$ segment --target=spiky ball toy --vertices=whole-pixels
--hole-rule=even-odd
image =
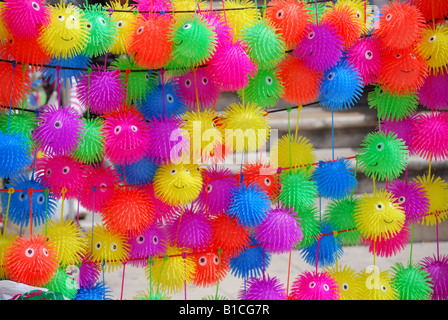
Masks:
[[[444,255],[440,256],[433,255],[433,256],[424,257],[419,264],[423,267],[424,271],[428,272],[431,278],[430,282],[432,286],[431,300],[446,300],[448,297],[448,284],[447,280],[446,275],[448,271],[448,256]]]
[[[225,213],[219,213],[212,217],[213,232],[212,233],[212,239],[210,247],[215,250],[222,249],[223,256],[230,257],[230,258],[238,256],[241,252],[249,246],[250,242],[250,231],[238,223],[237,218],[233,218]]]
[[[93,262],[88,256],[88,253],[83,257],[82,261],[77,270],[77,274],[78,278],[79,288],[87,289],[93,287],[98,280],[101,272],[101,268],[99,264]]]
[[[68,300],[74,300],[79,288],[79,284],[71,276],[66,270],[65,268],[61,266],[57,270],[55,274],[50,281],[46,283],[43,287],[53,292],[57,292],[63,295],[64,298]]]
[[[434,25],[433,23],[429,23],[423,30],[423,35],[418,44],[417,50],[426,61],[429,68],[430,73],[437,74],[446,72],[448,67],[448,60],[447,56],[448,52],[448,26],[441,24]]]
[[[163,256],[166,252],[169,242],[168,233],[167,235],[166,229],[162,224],[153,223],[139,234],[129,238],[130,250],[129,263],[134,266],[139,267],[144,267],[148,265],[148,260],[152,257],[159,256]]]
[[[124,234],[132,236],[139,234],[150,226],[154,219],[154,215],[153,204],[147,192],[137,188],[118,188],[113,194],[110,200],[105,203],[101,212],[101,216],[105,226],[109,229]]]
[[[358,279],[358,275],[356,271],[351,267],[347,265],[339,266],[335,265],[324,270],[335,279],[339,287],[340,297],[341,300],[358,300],[362,284]]]
[[[299,170],[288,171],[282,172],[280,176],[280,184],[282,187],[278,197],[278,199],[283,205],[291,207],[297,210],[301,208],[313,206],[318,195],[316,182],[312,178],[310,172]]]
[[[416,111],[418,106],[418,102],[417,95],[414,93],[403,94],[391,93],[379,86],[375,85],[374,89],[368,93],[368,102],[369,108],[377,110],[378,116],[379,118],[384,120],[396,122],[404,119],[412,115]]]
[[[363,237],[362,244],[368,247],[369,252],[377,256],[382,257],[389,257],[396,256],[406,248],[411,239],[411,232],[409,224],[405,221],[404,225],[398,233],[388,239],[372,238]]]
[[[294,48],[292,53],[294,57],[301,59],[304,65],[314,71],[323,72],[336,65],[342,57],[342,52],[344,44],[343,40],[336,27],[329,23],[322,23],[318,24],[311,24],[307,27],[305,35],[300,40],[297,46]]]
[[[406,182],[400,179],[396,179],[390,183],[388,189],[392,192],[394,196],[402,206],[406,216],[406,221],[410,223],[417,223],[421,222],[425,215],[429,210],[429,201],[428,196],[423,186],[415,181]]]
[[[223,121],[225,129],[225,143],[230,142],[233,146],[233,150],[237,153],[246,152],[253,152],[261,149],[266,142],[270,135],[270,126],[267,118],[262,108],[254,103],[248,103],[244,104],[238,103],[233,103],[225,108]]]
[[[35,234],[30,236],[24,235],[16,238],[5,253],[4,264],[5,272],[10,280],[29,285],[39,287],[49,282],[57,270],[58,266],[58,259],[54,244],[52,240],[48,240],[43,234]]]
[[[110,18],[110,23],[116,25],[116,38],[110,50],[111,54],[122,55],[126,54],[129,44],[128,40],[131,34],[134,31],[133,26],[134,23],[137,19],[139,15],[131,14],[125,11],[132,11],[132,8],[127,2],[123,4],[119,1],[110,1],[110,9],[113,9],[112,14]]]
[[[95,224],[91,230],[87,232],[92,234],[86,238],[89,238],[88,248],[90,251],[90,259],[95,263],[103,266],[105,271],[112,272],[118,268],[122,267],[122,263],[129,258],[129,245],[126,234],[106,228],[105,225]]]
[[[223,10],[230,9],[225,11],[225,16],[227,23],[231,28],[233,40],[241,39],[243,29],[256,23],[260,16],[259,12],[256,9],[253,1],[249,0],[224,0],[222,3]],[[240,9],[245,8],[244,11]]]
[[[415,120],[418,115],[419,114],[415,113],[401,120],[391,120],[387,121],[387,120],[380,121],[381,130],[385,133],[392,132],[390,133],[396,134],[398,139],[402,139],[407,147],[410,155],[415,155],[415,151],[412,142],[412,136],[411,129]]]
[[[369,177],[382,181],[389,179],[396,179],[406,168],[409,156],[409,152],[403,140],[398,138],[393,132],[384,133],[382,132],[372,132],[365,137],[361,145],[361,149],[357,157],[360,166],[364,174]]]
[[[186,69],[198,67],[203,64],[211,58],[216,48],[216,35],[210,25],[208,25],[206,21],[195,16],[184,19],[182,19],[172,26],[170,37],[173,44],[172,51],[172,61],[179,66]]]
[[[11,106],[16,106],[21,104],[23,100],[27,97],[31,90],[31,82],[30,73],[23,69],[23,66],[20,66],[15,63],[1,62],[0,65],[0,86],[3,88],[0,93],[0,101],[1,105],[6,106],[13,105]]]
[[[335,161],[327,161],[329,162],[320,161],[319,164],[315,169],[313,173],[313,177],[316,182],[318,193],[323,197],[331,199],[342,199],[351,193],[356,187],[358,183],[355,177],[355,174],[351,167],[350,161],[344,158],[342,158]]]
[[[380,10],[380,16],[377,28],[374,29],[373,34],[380,38],[386,48],[387,47],[393,49],[407,49],[416,43],[422,35],[422,30],[424,26],[424,17],[417,7],[409,3],[395,1],[385,4]]]
[[[100,161],[103,157],[104,153],[104,141],[102,133],[103,127],[104,122],[102,118],[98,117],[99,118],[92,118],[86,119],[82,118],[83,122],[82,126],[84,130],[80,136],[80,141],[76,149],[73,153],[75,159],[88,164],[96,163]]]
[[[170,205],[183,205],[189,203],[198,197],[203,184],[203,178],[199,166],[195,164],[173,163],[171,164],[161,165],[157,170],[154,179],[154,190],[157,197],[162,201]]]
[[[285,170],[292,167],[298,170],[305,170],[308,165],[316,162],[316,152],[314,146],[307,137],[290,135],[291,134],[284,134],[272,148],[270,154],[270,162],[272,166],[281,168]]]
[[[374,190],[373,194],[363,194],[359,199],[356,205],[353,213],[354,217],[355,225],[363,237],[369,238],[373,240],[378,239],[388,239],[395,236],[403,227],[405,220],[405,214],[401,206],[395,202],[391,192],[383,190]]]
[[[262,275],[269,266],[271,261],[272,254],[259,246],[258,247],[259,242],[253,237],[251,237],[249,246],[241,251],[237,256],[230,258],[230,271],[232,275],[238,278],[243,279],[250,277],[258,277]]]
[[[74,160],[72,156],[47,156],[36,161],[36,174],[45,187],[49,187],[56,197],[60,199],[63,194],[65,199],[72,199],[77,197],[79,191],[83,188],[84,176],[84,164],[78,161]]]
[[[389,270],[382,271],[376,266],[371,266],[363,270],[361,270],[359,274],[359,280],[361,284],[361,290],[358,299],[365,300],[398,300],[398,293],[396,289],[393,285],[393,281],[392,274]]]
[[[42,68],[42,75],[43,79],[47,80],[52,84],[56,84],[58,80],[58,72],[60,82],[65,88],[69,87],[73,87],[78,84],[84,74],[85,76],[87,68],[91,65],[92,61],[91,57],[84,55],[80,54],[72,57],[61,58],[63,57],[54,57],[48,62],[47,66]],[[57,66],[61,66],[60,70],[57,70]]]
[[[94,164],[89,166],[85,166],[83,184],[79,191],[78,200],[81,205],[88,210],[94,213],[102,211],[104,206],[110,201],[120,180],[116,169],[111,166],[105,166]]]
[[[286,289],[278,277],[271,277],[269,276],[261,278],[252,277],[247,280],[245,284],[244,288],[241,288],[238,294],[239,300],[286,300],[287,296]]]
[[[318,99],[321,85],[324,79],[322,73],[314,70],[306,66],[302,59],[288,54],[280,63],[278,66],[278,73],[280,81],[283,83],[283,93],[282,98],[287,102],[301,105],[313,102]],[[304,81],[299,83],[293,80],[299,78],[304,79]]]
[[[413,123],[411,129],[412,145],[416,153],[425,160],[440,161],[446,159],[448,155],[448,139],[447,135],[448,129],[448,114],[444,112],[433,112],[429,113],[423,113],[418,115]]]
[[[128,36],[129,45],[127,51],[135,60],[136,64],[149,69],[160,68],[166,65],[172,56],[172,42],[170,37],[169,37],[171,25],[172,24],[169,18],[161,15],[152,15],[147,18],[140,16],[138,18],[133,24],[133,31],[130,36]]]
[[[360,98],[363,91],[363,81],[361,75],[357,69],[346,60],[344,59],[339,61],[339,63],[325,72],[324,78],[320,89],[319,100],[323,107],[331,110],[338,111],[351,108]]]
[[[28,178],[25,174],[20,174],[9,181],[6,185],[7,188],[14,188],[15,191],[11,194],[4,192],[1,195],[3,212],[8,212],[8,218],[14,223],[22,227],[26,227],[30,225],[30,223],[37,226],[42,224],[53,217],[57,204],[54,194],[50,191],[47,196],[42,181]],[[8,200],[9,202],[9,213],[8,210]],[[9,196],[11,197],[9,201]]]
[[[82,53],[89,41],[89,30],[87,27],[87,21],[82,9],[70,3],[70,4],[61,3],[49,7],[50,11],[50,21],[42,26],[40,30],[39,43],[48,55],[58,58],[71,58]]]
[[[37,117],[37,127],[33,132],[33,138],[36,142],[36,145],[42,149],[46,153],[57,155],[71,155],[81,143],[84,131],[83,122],[78,112],[71,106],[59,107],[55,105],[47,105],[42,108]]]
[[[430,300],[433,290],[431,282],[432,280],[429,273],[423,267],[416,264],[410,264],[406,266],[399,262],[392,267],[393,285],[397,291],[399,300]]]
[[[444,73],[440,73],[436,75],[432,73],[430,73],[425,80],[424,83],[418,91],[416,95],[420,104],[430,110],[448,110],[448,74]]]
[[[267,163],[255,162],[249,162],[242,166],[241,177],[238,173],[237,178],[247,184],[255,183],[269,195],[270,200],[275,200],[280,190],[276,167],[275,169]]]
[[[209,287],[215,285],[219,282],[223,280],[226,276],[229,270],[229,259],[218,254],[214,252],[207,252],[203,254],[196,254],[196,271],[195,276],[192,283],[196,286],[201,287]]]
[[[291,287],[291,291],[289,297],[290,300],[340,300],[340,292],[338,284],[332,275],[324,271],[322,272],[315,272],[305,271],[296,277]]]
[[[421,11],[425,20],[428,21],[435,19],[443,19],[448,13],[448,4],[444,2],[442,2],[435,0],[431,0],[427,1],[423,0],[416,0],[416,1],[412,3]]]
[[[51,58],[39,45],[37,38],[27,39],[18,38],[12,36],[9,41],[4,43],[0,48],[0,52],[1,56],[10,60],[16,61],[22,64],[28,64],[30,71],[35,72],[39,70],[43,65],[46,65],[50,62]],[[28,49],[32,46],[33,50]]]
[[[266,11],[266,17],[271,20],[274,26],[283,36],[288,48],[294,47],[300,40],[304,36],[306,27],[310,24],[311,17],[310,16],[310,10],[309,5],[301,1],[300,2],[291,0],[274,0],[269,2]]]
[[[104,282],[100,281],[99,281],[90,287],[86,288],[79,288],[79,289],[74,299],[75,300],[113,300],[113,297],[111,289]]]
[[[254,77],[249,78],[249,84],[243,89],[236,92],[242,101],[244,96],[245,101],[252,102],[262,107],[270,108],[276,105],[281,98],[284,98],[284,83],[280,78],[280,74],[279,70],[275,69],[269,70],[263,70],[259,69],[257,73]]]
[[[121,181],[127,184],[134,185],[144,185],[149,184],[154,180],[155,173],[159,166],[154,160],[147,156],[145,156],[140,160],[136,162],[131,164],[121,165],[116,165],[116,171]]]
[[[402,95],[407,95],[415,92],[420,89],[423,84],[425,79],[428,75],[428,67],[426,61],[417,53],[415,49],[405,49],[401,50],[391,50],[383,54],[383,64],[381,70],[378,75],[377,81],[381,88],[393,94]]]
[[[0,178],[12,178],[16,176],[21,172],[24,172],[31,165],[32,161],[31,152],[29,142],[25,136],[21,133],[0,133]]]
[[[447,216],[448,201],[446,197],[448,193],[448,185],[445,180],[438,176],[433,175],[429,176],[425,175],[419,175],[413,180],[421,185],[424,189],[428,198],[429,202],[429,208],[425,215],[420,223],[423,225],[436,225],[442,221],[446,220]]]
[[[259,241],[261,247],[270,252],[275,253],[283,253],[291,251],[303,238],[303,234],[296,213],[290,208],[281,206],[277,206],[269,210],[267,215],[263,222],[255,228],[254,233],[255,238]]]
[[[140,160],[148,154],[150,146],[148,143],[150,132],[148,125],[145,121],[142,113],[136,110],[132,107],[126,107],[108,114],[104,118],[104,126],[103,130],[104,138],[104,155],[108,158],[115,164],[121,165],[126,164],[133,163]]]
[[[6,111],[4,112],[0,112],[0,129],[4,134],[8,133],[8,127],[10,132],[16,132],[21,133],[28,139],[29,145],[33,145],[34,143],[32,136],[32,132],[36,127],[37,123],[36,122],[37,118],[35,113],[20,110],[16,110],[10,113]]]

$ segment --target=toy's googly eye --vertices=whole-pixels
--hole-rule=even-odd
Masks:
[[[51,175],[52,171],[50,168],[46,170],[46,174],[47,176]]]
[[[89,29],[93,28],[92,27],[90,23],[89,23],[85,25],[87,26],[86,27]]]
[[[69,18],[72,22],[72,23],[76,22],[76,18],[74,16],[70,16]]]
[[[99,16],[98,21],[99,21],[101,25],[106,26],[106,22],[104,18],[100,17]]]
[[[208,78],[207,77],[203,77],[202,80],[202,82],[205,86],[208,82]]]
[[[99,240],[95,245],[95,247],[98,251],[99,250],[102,248],[102,244]]]
[[[315,32],[313,31],[309,33],[308,36],[309,39],[313,39],[315,36]]]
[[[41,10],[40,9],[40,7],[38,3],[36,2],[32,2],[32,8],[37,11]]]
[[[125,24],[124,22],[120,20],[120,21],[117,22],[117,26],[118,28],[122,28]]]
[[[185,172],[189,174],[190,174],[190,171],[187,169],[185,169]]]
[[[158,244],[159,242],[159,240],[157,236],[154,236],[152,240],[153,240],[153,244]]]
[[[66,174],[70,172],[70,167],[69,166],[65,166],[62,171],[65,175]]]
[[[219,259],[216,255],[213,260],[214,264],[217,265],[219,264]]]
[[[37,200],[38,204],[42,204],[43,203],[45,199],[44,194],[43,196],[42,194],[38,196]]]
[[[24,201],[25,197],[25,193],[20,193],[19,197],[19,201]]]
[[[329,289],[330,289],[328,284],[324,284],[323,287],[323,288],[325,291],[329,291]]]
[[[316,283],[314,282],[310,282],[309,284],[309,288],[314,288],[316,285]]]
[[[394,56],[398,59],[401,59],[402,55],[400,54],[396,54],[396,56]]]
[[[212,185],[209,184],[207,187],[207,193],[210,193],[212,190]]]
[[[333,80],[335,75],[334,72],[330,72],[327,76],[327,79],[331,81]]]
[[[166,97],[168,102],[171,103],[174,101],[174,98],[171,94],[167,94]]]
[[[137,126],[133,125],[132,124],[131,129],[133,132],[137,132],[138,130]]]
[[[271,179],[270,178],[266,178],[265,177],[264,182],[266,186],[270,186],[271,184]]]
[[[377,203],[375,207],[376,207],[377,210],[382,210],[383,208],[383,204],[381,203]]]
[[[369,50],[365,52],[365,58],[369,60],[371,60],[373,58],[373,54],[372,51]]]
[[[34,253],[34,249],[30,248],[29,248],[25,250],[25,255],[30,258],[33,257],[35,252]]]
[[[122,126],[116,126],[114,129],[114,133],[117,134],[119,134],[120,133],[122,128],[120,127]]]
[[[392,18],[392,14],[388,14],[387,16],[386,14],[386,18],[385,16],[386,21],[390,21]]]
[[[183,24],[183,29],[186,30],[191,28],[192,26],[193,25],[188,23],[184,25]]]
[[[203,256],[199,258],[199,263],[201,266],[205,266],[207,263],[207,258],[204,256]]]
[[[415,60],[416,58],[416,56],[415,55],[411,53],[410,56],[411,58]]]
[[[265,81],[267,85],[272,85],[273,81],[273,79],[269,76],[268,75],[265,79]]]
[[[384,148],[384,144],[382,143],[378,143],[376,147],[376,148],[378,151],[382,151]]]
[[[382,284],[381,289],[384,293],[385,292],[387,291],[387,288],[383,285]]]
[[[149,74],[145,74],[145,79],[148,81],[150,78]]]
[[[431,36],[428,40],[430,42],[434,42],[436,39],[436,35]]]
[[[112,251],[116,251],[118,248],[117,244],[114,242],[112,244],[111,242],[110,248]]]
[[[142,26],[138,28],[136,32],[138,35],[142,34],[143,30],[144,32],[144,27]]]
[[[185,85],[188,89],[191,85],[191,80],[187,79],[186,81],[185,79]]]
[[[401,204],[405,202],[406,200],[407,199],[403,196],[400,196],[398,200],[399,203]]]
[[[172,169],[170,172],[171,175],[173,175],[177,173],[177,170],[176,169]]]
[[[343,283],[342,288],[345,292],[346,291],[349,289],[349,285],[347,283]]]
[[[62,122],[60,121],[55,121],[54,126],[56,129],[60,129],[62,126]]]
[[[279,10],[278,12],[277,10],[276,17],[278,19],[283,19],[284,17],[284,12],[283,10]]]
[[[65,16],[61,15],[60,14],[57,18],[58,20],[62,22],[63,21],[65,20]]]
[[[49,253],[47,249],[45,248],[42,249],[44,255],[47,257],[49,256]]]
[[[137,238],[137,243],[140,244],[144,243],[145,239],[146,238],[142,235],[139,235]]]
[[[99,188],[101,192],[106,192],[107,185],[105,183],[101,183]]]

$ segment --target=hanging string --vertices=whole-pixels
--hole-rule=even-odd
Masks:
[[[221,248],[218,248],[218,257],[219,261],[218,268],[218,273],[217,271],[218,275],[221,269],[222,263],[221,257],[222,251],[222,249]],[[217,280],[215,296],[215,300],[219,299],[218,298],[218,290],[220,282],[220,281],[219,277]]]
[[[166,108],[165,101],[164,84],[164,69],[161,69],[160,74],[159,72],[160,78],[160,80],[162,88],[162,95],[163,111],[164,121],[166,118]]]
[[[195,92],[197,108],[197,112],[200,113],[200,106],[198,90],[197,81],[196,73],[197,67],[195,68],[193,68],[193,72],[195,85]]]
[[[33,232],[33,223],[32,218],[33,220],[32,202],[33,189],[31,188],[29,188],[27,192],[28,192],[29,197],[30,213],[30,236],[32,236]]]
[[[65,193],[67,192],[67,188],[65,187],[63,187],[62,190],[61,208],[61,223],[63,220],[64,207],[65,199]]]
[[[409,265],[413,264],[412,263],[413,244],[414,238],[414,224],[411,225],[411,230],[410,247],[410,252]]]
[[[287,281],[286,295],[288,296],[289,294],[289,288],[290,278],[291,262],[292,251],[290,251],[289,254],[288,264]]]
[[[317,27],[319,25],[318,16],[318,7],[317,0],[315,0],[315,11],[316,19],[316,23]]]
[[[334,136],[334,112],[332,108],[331,112],[332,128],[332,160],[334,160],[335,141]]]
[[[10,207],[10,204],[12,193],[14,193],[14,188],[9,188],[8,191],[8,198],[6,211],[5,215],[5,219],[3,229],[3,237],[6,233],[7,227],[8,216]]]
[[[288,114],[288,127],[289,145],[289,159],[290,167],[292,167],[292,158],[291,143],[292,145],[291,137],[291,133],[290,116],[291,108],[288,108],[287,112]]]
[[[92,190],[93,194],[92,201],[92,220],[91,227],[92,225],[91,240],[91,252],[93,252],[94,234],[94,223],[95,205],[95,194],[97,187],[95,186],[93,186]]]
[[[56,68],[57,76],[57,80],[56,84],[57,88],[57,94],[58,106],[60,110],[61,108],[61,103],[60,86],[60,76],[61,66],[57,65]]]
[[[297,115],[297,119],[295,131],[295,140],[297,140],[298,134],[299,123],[300,113],[303,107],[302,105],[299,105],[297,109],[298,113]]]

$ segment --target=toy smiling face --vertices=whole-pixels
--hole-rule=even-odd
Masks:
[[[428,24],[428,25],[423,31],[423,36],[418,45],[418,51],[421,55],[428,65],[430,70],[438,71],[445,70],[448,63],[448,26],[444,25],[438,25],[434,28],[432,24]]]
[[[391,192],[381,190],[377,191],[374,191],[372,195],[366,194],[362,195],[355,207],[353,214],[356,228],[360,231],[361,235],[372,240],[377,239],[388,239],[396,235],[403,227],[405,220],[405,214],[400,204],[396,202]]]
[[[336,266],[331,268],[326,271],[334,277],[339,287],[341,298],[341,300],[354,300],[358,299],[360,292],[360,288],[361,284],[358,280],[356,271],[350,267],[346,265],[342,266],[338,268]]]
[[[34,286],[41,286],[48,282],[56,271],[58,266],[57,253],[56,254],[54,243],[43,235],[39,234],[30,237],[26,236],[17,237],[5,253],[5,271],[11,280]]]
[[[122,266],[122,262],[129,257],[129,244],[127,243],[125,235],[117,232],[113,232],[98,224],[94,226],[93,235],[90,240],[89,247],[88,247],[91,251],[91,259],[95,262],[100,264],[104,261],[108,267],[108,270],[111,271]]]
[[[105,154],[113,163],[123,165],[133,163],[140,160],[146,155],[148,154],[149,146],[147,142],[149,131],[148,127],[141,113],[130,108],[125,108],[125,109],[114,112],[105,117],[104,126]]]
[[[116,40],[118,26],[113,22],[108,14],[102,8],[98,3],[97,5],[89,5],[84,10],[84,14],[87,21],[86,27],[89,31],[90,35],[89,41],[85,49],[84,53],[89,56],[98,56],[110,51]]]
[[[172,32],[173,51],[172,51],[174,63],[187,68],[194,67],[203,64],[208,60],[215,49],[216,45],[216,35],[212,28],[207,24],[205,20],[200,20],[196,17],[194,17],[181,22],[175,25]]]
[[[358,156],[358,160],[364,173],[369,177],[373,177],[379,181],[383,181],[388,178],[391,179],[397,178],[404,170],[407,164],[409,153],[408,149],[403,140],[399,138],[392,132],[385,133],[381,132],[372,132],[362,142],[360,152]]]
[[[331,275],[326,272],[316,273],[306,271],[298,276],[292,285],[291,292],[291,297],[296,300],[339,300],[340,298],[339,288],[335,279]]]
[[[168,244],[168,238],[167,234],[165,230],[162,226],[158,226],[157,224],[153,224],[143,232],[133,237],[129,240],[130,248],[130,259],[143,258],[147,258],[142,260],[134,260],[133,263],[138,266],[146,265],[147,259],[152,256],[161,256],[166,252]]]
[[[412,93],[419,89],[423,84],[428,72],[428,67],[425,60],[419,55],[412,50],[403,50],[401,51],[392,51],[384,55],[383,66],[378,76],[378,82],[382,88],[391,93],[401,95]]]
[[[58,58],[60,57],[65,58],[79,55],[85,48],[88,42],[89,36],[89,31],[86,27],[87,21],[86,21],[82,12],[79,8],[70,4],[67,6],[64,4],[50,7],[50,22],[41,28],[41,34],[39,38],[39,42],[49,55]]]
[[[162,201],[170,205],[175,205],[186,204],[196,199],[200,193],[203,182],[199,166],[192,164],[187,164],[179,163],[177,164],[168,164],[160,166],[156,173],[154,180],[154,190],[157,197]]]
[[[217,253],[211,252],[212,253],[199,254],[195,255],[196,261],[196,274],[193,280],[193,284],[200,287],[206,287],[214,285],[217,281],[221,281],[226,275],[229,267],[228,259],[224,259],[219,257]]]
[[[382,61],[381,58],[381,48],[380,44],[378,40],[374,38],[365,38],[360,40],[351,47],[348,51],[348,61],[352,63],[360,72],[363,79],[364,85],[372,84],[376,82],[376,78],[381,68]]]
[[[111,23],[115,24],[117,29],[117,38],[110,50],[111,53],[119,55],[126,54],[126,51],[129,44],[127,40],[129,36],[133,31],[133,24],[137,17],[133,14],[129,14],[128,12],[114,11],[111,17]],[[116,10],[130,11],[133,9],[127,3],[123,5],[120,2],[116,1],[111,3],[111,9]]]
[[[331,24],[325,23],[317,25],[314,24],[307,27],[305,35],[300,41],[298,46],[293,50],[293,55],[301,59],[306,66],[317,71],[326,71],[337,63],[342,56],[343,43],[342,38]]]

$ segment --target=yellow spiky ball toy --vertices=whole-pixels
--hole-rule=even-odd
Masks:
[[[359,274],[359,283],[361,290],[359,295],[358,300],[398,300],[398,294],[395,288],[391,285],[392,281],[392,276],[388,270],[382,271],[376,266],[368,266],[365,270],[361,270]]]
[[[336,266],[329,267],[325,269],[329,274],[333,276],[337,283],[338,284],[341,298],[341,300],[355,300],[359,299],[359,296],[361,292],[361,284],[358,278],[358,273],[351,267],[347,265],[340,266],[334,265]]]
[[[189,134],[190,140],[190,156],[191,162],[195,163],[208,162],[208,161],[215,162],[214,160],[220,160],[221,157],[215,157],[218,153],[222,151],[222,146],[223,138],[221,132],[217,129],[216,120],[217,115],[211,109],[207,109],[201,112],[197,111],[187,112],[182,116],[182,123],[181,127]]]
[[[430,72],[434,73],[445,72],[448,70],[448,25],[442,24],[432,25],[434,24],[430,23],[423,29],[423,36],[420,40],[418,44],[418,51],[426,61]]]
[[[111,2],[110,7],[112,11],[111,21],[116,24],[117,28],[117,37],[110,51],[111,53],[119,55],[123,55],[127,53],[127,49],[129,44],[128,40],[129,36],[134,30],[134,24],[137,19],[137,16],[125,11],[132,11],[132,7],[127,4],[129,3],[122,4],[118,1],[114,1],[116,2]]]
[[[189,255],[187,249],[175,246],[169,246],[164,256],[162,257],[158,256],[153,259],[152,263],[150,263],[144,269],[146,277],[149,283],[153,288],[153,290],[171,294],[175,293],[192,283],[196,272],[196,264],[194,255]]]
[[[223,3],[224,8],[229,10],[225,12],[228,25],[231,27],[233,35],[234,40],[241,39],[243,29],[255,24],[257,20],[260,16],[259,12],[255,8],[254,2],[249,0],[225,0]],[[251,9],[238,10],[242,8],[254,8],[253,10]]]
[[[52,239],[54,241],[60,264],[64,266],[75,265],[81,262],[87,250],[87,241],[85,234],[77,224],[72,220],[49,220],[47,224],[43,226],[41,232],[46,234],[48,238]]]
[[[396,235],[403,227],[405,220],[405,214],[403,209],[399,203],[394,199],[391,192],[384,190],[373,190],[372,194],[366,193],[360,196],[359,200],[355,206],[353,214],[355,225],[361,234],[361,235],[374,241],[377,239],[388,239]]]
[[[284,134],[271,149],[270,162],[272,166],[285,169],[291,167],[298,168],[298,170],[306,170],[308,165],[316,162],[316,155],[314,146],[309,140],[309,139],[303,136],[297,136],[288,134]],[[311,171],[313,168],[311,165]]]
[[[198,197],[203,184],[202,174],[198,165],[196,164],[190,164],[179,162],[181,163],[170,163],[159,166],[159,167],[156,171],[153,184],[156,197],[161,201],[171,206],[184,205],[190,203]]]
[[[111,272],[121,267],[123,262],[129,258],[130,252],[130,248],[125,234],[111,230],[100,224],[95,224],[92,231],[92,236],[88,236],[89,240],[88,246],[91,256],[91,260],[100,265],[104,266],[104,270]]]
[[[89,32],[86,26],[87,22],[81,9],[71,4],[67,5],[61,2],[61,3],[54,6],[50,6],[50,17],[48,25],[43,25],[38,40],[44,51],[49,55],[56,58],[71,58],[80,54],[85,48],[89,40]]]
[[[429,202],[429,208],[427,213],[424,217],[420,223],[423,225],[435,225],[447,219],[448,199],[448,184],[441,177],[437,177],[433,175],[430,176],[424,175],[418,176],[413,180],[420,184],[423,188],[427,195]]]
[[[247,152],[254,152],[260,150],[270,137],[270,127],[268,119],[265,112],[261,107],[254,103],[249,102],[247,103],[233,103],[226,107],[223,114],[222,122],[225,128],[224,143],[236,153]]]

